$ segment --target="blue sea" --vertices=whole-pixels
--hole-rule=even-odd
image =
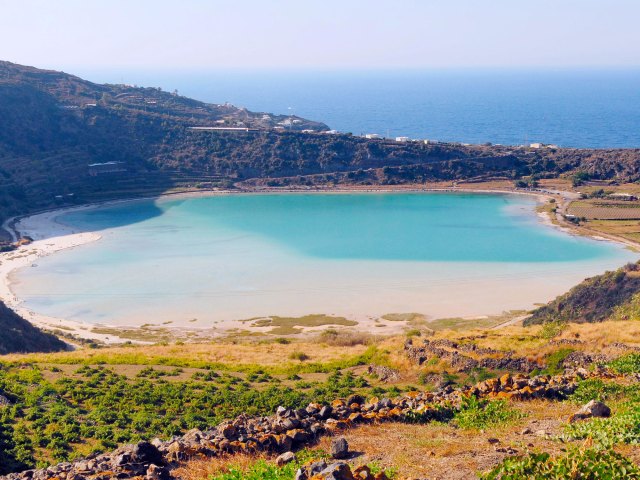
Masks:
[[[98,82],[124,83],[158,87],[211,103],[230,103],[256,111],[296,115],[323,122],[335,129],[356,134],[373,133],[393,137],[398,136],[470,143],[493,143],[516,145],[539,142],[569,147],[640,147],[640,69],[574,70],[529,69],[523,70],[335,71],[176,71],[167,69],[154,71],[118,70],[83,70],[73,72]]]
[[[201,328],[244,327],[238,320],[268,315],[297,316],[315,313],[333,314],[359,319],[375,319],[385,314],[416,312],[433,318],[495,314],[514,309],[526,309],[559,295],[586,277],[618,267],[639,256],[615,244],[573,236],[543,224],[534,211],[536,204],[533,198],[513,195],[421,193],[305,194],[239,195],[142,200],[62,214],[57,220],[83,231],[100,232],[101,240],[39,259],[35,268],[25,268],[14,275],[14,291],[30,310],[55,317],[105,324],[136,325],[167,322]]]

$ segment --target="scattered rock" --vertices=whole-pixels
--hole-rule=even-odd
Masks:
[[[280,455],[276,458],[276,464],[279,468],[291,462],[296,460],[296,456],[293,452],[289,451],[284,453]]]
[[[609,417],[611,414],[611,410],[608,406],[601,402],[594,400],[592,400],[582,407],[574,414],[569,418],[569,423],[594,417]]]
[[[489,444],[493,444],[492,445],[500,443],[500,440],[496,438],[488,438],[487,440]]]
[[[334,439],[331,443],[330,455],[336,459],[346,459],[349,455],[349,446],[347,440],[343,437],[339,437],[341,438]]]

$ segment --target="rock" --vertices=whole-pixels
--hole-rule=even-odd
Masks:
[[[331,446],[330,453],[332,458],[339,459],[346,459],[349,455],[349,446],[347,441],[343,436],[332,441]]]
[[[487,440],[489,444],[493,444],[492,445],[500,443],[500,440],[496,438],[488,438]]]
[[[520,432],[521,435],[528,435],[533,433],[531,429],[527,427]]]
[[[5,396],[1,394],[0,395],[0,407],[8,406],[12,404],[11,403],[9,399]]]
[[[170,480],[172,477],[169,471],[166,467],[153,464],[151,464],[148,468],[145,476],[145,480]]]
[[[611,410],[608,406],[601,402],[594,400],[592,400],[582,407],[574,414],[569,418],[569,423],[572,423],[581,420],[594,417],[609,417],[611,414]]]
[[[296,460],[296,456],[293,452],[289,451],[282,454],[276,458],[276,466],[281,467],[291,462]]]
[[[348,464],[340,462],[338,463],[332,464],[319,473],[320,477],[325,480],[355,480],[355,479]]]

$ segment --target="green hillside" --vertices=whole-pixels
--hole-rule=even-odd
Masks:
[[[557,321],[565,322],[590,323],[600,322],[611,319],[630,320],[639,318],[640,308],[640,266],[636,264],[629,264],[623,268],[587,279],[567,292],[546,305],[534,310],[532,315],[524,322],[528,325]]]
[[[69,204],[186,190],[240,186],[357,185],[419,183],[442,180],[513,179],[531,175],[553,177],[580,169],[591,177],[631,182],[640,178],[640,150],[620,150],[532,149],[506,146],[445,144],[403,143],[382,139],[366,139],[348,134],[328,135],[324,124],[300,118],[252,112],[230,105],[208,104],[157,89],[120,85],[99,85],[68,74],[0,62],[0,220],[39,209]],[[92,175],[93,163],[119,162],[113,172],[102,172]],[[210,131],[193,130],[192,127],[240,128],[245,130]]]

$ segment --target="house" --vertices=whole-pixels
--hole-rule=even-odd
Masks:
[[[89,175],[95,177],[103,174],[114,173],[119,173],[127,171],[126,166],[124,162],[113,161],[109,162],[101,163],[88,164]]]
[[[324,132],[326,134],[337,135],[339,132],[336,130],[328,130]]]
[[[543,148],[544,145],[541,143],[531,143],[528,148],[537,149]]]
[[[617,200],[630,201],[634,201],[638,199],[638,197],[628,193],[613,193],[609,195],[609,198]]]
[[[395,138],[396,142],[406,143],[407,142],[411,139],[410,138],[405,136],[400,136]]]
[[[378,139],[382,138],[381,135],[373,133],[370,133],[365,135],[365,138],[370,139]]]

